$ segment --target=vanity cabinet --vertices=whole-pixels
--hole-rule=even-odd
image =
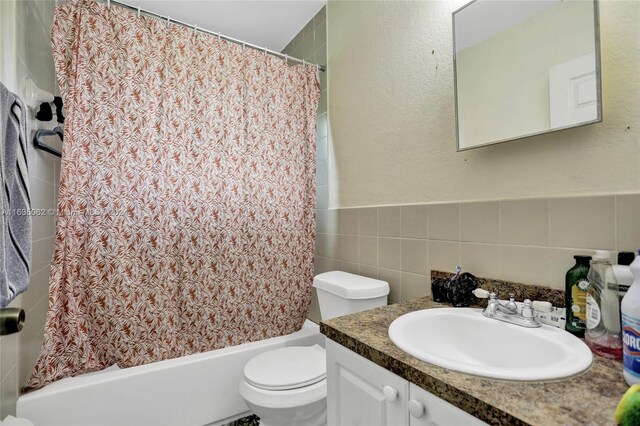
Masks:
[[[327,356],[327,418],[329,426],[347,425],[352,426],[397,425],[426,426],[449,425],[486,425],[485,423],[462,410],[383,368],[350,350],[327,338],[326,350]]]

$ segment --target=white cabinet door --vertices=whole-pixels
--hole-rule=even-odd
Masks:
[[[412,426],[444,426],[448,425],[463,426],[476,426],[485,425],[487,424],[466,412],[444,400],[428,392],[414,384],[410,383],[409,399],[407,408],[410,412],[409,424]]]
[[[408,425],[408,414],[406,406],[409,394],[409,382],[329,339],[327,339],[327,418],[329,426],[359,426]]]

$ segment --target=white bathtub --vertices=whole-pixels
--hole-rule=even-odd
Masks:
[[[103,371],[60,380],[20,397],[17,402],[17,416],[29,419],[36,425],[92,426],[97,425],[113,426],[122,425],[204,425],[225,423],[249,414],[249,410],[239,393],[238,386],[243,376],[244,365],[257,354],[277,347],[320,344],[324,347],[324,337],[320,334],[318,325],[307,320],[300,331],[292,334],[217,350],[125,369],[110,368]]]

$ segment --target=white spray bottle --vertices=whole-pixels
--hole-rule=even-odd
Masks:
[[[640,251],[639,256],[631,263],[630,268],[634,276],[634,281],[621,302],[622,332],[623,342],[624,378],[629,385],[640,384]]]

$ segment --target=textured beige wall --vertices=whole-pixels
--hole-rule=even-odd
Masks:
[[[638,191],[640,187],[640,57],[640,2],[604,0],[600,5],[604,122],[514,142],[456,153],[452,58],[451,13],[467,0],[406,2],[377,1],[355,2],[330,0],[327,7],[328,36],[330,148],[330,207],[364,206],[447,201],[457,201],[626,192]]]
[[[593,52],[595,48],[593,21],[594,17],[593,3],[589,1],[566,1],[560,2],[529,19],[458,53],[456,57],[457,71],[458,109],[459,122],[464,123],[460,130],[460,146],[465,147],[489,143],[518,136],[538,133],[550,130],[549,71],[551,67]]]

